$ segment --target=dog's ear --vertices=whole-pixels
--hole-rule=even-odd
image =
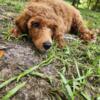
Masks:
[[[29,19],[33,16],[32,7],[30,6],[26,8],[23,12],[24,13],[22,13],[15,19],[15,23],[16,27],[15,28],[11,30],[12,36],[17,37],[22,33],[28,33],[28,29],[27,24]]]
[[[27,13],[26,11],[24,12],[16,18],[15,22],[17,29],[20,29],[18,30],[22,33],[26,33],[28,29],[27,28],[27,21],[28,21],[30,17]]]
[[[11,33],[13,37],[17,37],[21,35],[20,34],[24,33],[28,33],[27,23],[29,19],[31,16],[28,10],[24,10],[23,13],[20,14],[15,20],[15,26],[16,24],[15,29],[14,27],[11,31]]]

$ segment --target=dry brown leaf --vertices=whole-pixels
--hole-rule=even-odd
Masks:
[[[4,56],[5,52],[4,50],[0,50],[0,58]]]

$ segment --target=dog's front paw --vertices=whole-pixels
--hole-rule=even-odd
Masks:
[[[90,41],[96,41],[96,34],[93,34],[93,33],[89,31],[90,32],[87,32],[80,34],[80,39],[81,39],[87,42]]]
[[[58,41],[58,47],[60,48],[64,48],[66,45],[67,44],[63,38],[62,40]]]

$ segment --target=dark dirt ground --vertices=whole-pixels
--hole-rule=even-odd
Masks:
[[[0,58],[0,83],[1,83],[5,80],[13,76],[18,74],[18,73],[23,71],[19,68],[25,69],[24,70],[31,66],[35,65],[42,61],[44,58],[45,60],[47,56],[45,53],[44,55],[37,52],[34,48],[31,42],[25,41],[27,40],[22,41],[15,43],[17,42],[7,41],[3,40],[2,35],[8,27],[7,23],[13,24],[13,20],[17,14],[10,6],[8,7],[5,5],[0,5],[0,49],[5,49],[5,54],[3,58]],[[50,95],[52,90],[52,88],[59,87],[59,80],[56,79],[57,75],[57,71],[58,69],[57,67],[59,63],[60,62],[54,61],[54,63],[52,63],[47,66],[43,68],[42,68],[38,70],[46,75],[51,76],[55,79],[54,80],[52,85],[46,80],[38,77],[34,77],[28,76],[24,77],[21,81],[27,81],[27,85],[22,89],[15,95],[10,99],[13,100],[59,100],[55,97],[54,93],[51,97]],[[2,97],[5,93],[16,85],[16,82],[13,82],[1,90],[0,91],[0,98],[2,98]],[[58,94],[62,96],[62,94],[58,93]],[[76,100],[78,99],[77,97]]]

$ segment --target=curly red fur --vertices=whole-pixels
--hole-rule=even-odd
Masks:
[[[59,46],[59,47],[63,47],[65,43],[64,40],[64,33],[67,33],[71,31],[74,32],[78,32],[80,33],[79,37],[82,39],[87,41],[93,39],[94,37],[90,30],[85,26],[82,18],[80,13],[77,9],[70,5],[65,2],[66,1],[60,0],[31,0],[27,6],[24,10],[22,14],[17,17],[16,21],[15,21],[18,32],[20,33],[25,32],[23,33],[28,33],[31,37],[33,42],[37,48],[41,50],[43,49],[43,45],[42,45],[45,41],[49,41],[52,42],[52,37],[58,42]],[[32,27],[32,23],[35,23],[33,22],[38,22],[40,23],[40,27],[35,29]]]

